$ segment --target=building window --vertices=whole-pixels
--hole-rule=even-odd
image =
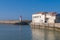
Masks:
[[[44,21],[42,20],[41,20],[42,22]]]
[[[41,19],[41,16],[40,17]]]
[[[38,18],[40,16],[35,16],[32,18]]]

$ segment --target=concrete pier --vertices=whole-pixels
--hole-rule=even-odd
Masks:
[[[20,20],[0,20],[0,24],[13,24],[21,22]],[[22,20],[22,22],[26,22],[27,23],[31,22],[31,20]]]

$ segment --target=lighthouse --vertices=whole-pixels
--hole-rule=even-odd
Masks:
[[[22,16],[19,17],[20,22],[22,22]]]

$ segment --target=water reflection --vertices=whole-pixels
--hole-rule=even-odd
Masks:
[[[13,25],[7,24],[9,25],[5,24],[0,24],[0,40],[32,40],[32,34],[31,29],[29,25],[23,26],[17,25]]]
[[[20,40],[32,40],[32,33],[30,27],[31,26],[20,26]]]
[[[32,31],[32,40],[60,40],[60,32],[53,30],[43,29],[39,29],[33,28]]]
[[[49,30],[45,28],[45,29],[40,28],[42,27],[39,28],[39,27],[35,26],[34,29],[32,29],[29,25],[22,26],[18,25],[10,25],[4,24],[0,24],[0,40],[60,40],[60,32],[53,30]],[[36,27],[37,27],[37,29],[35,29]]]

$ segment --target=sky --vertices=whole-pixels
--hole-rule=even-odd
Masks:
[[[22,19],[25,20],[31,20],[32,13],[33,14],[39,12],[55,12],[60,13],[60,0],[0,0],[0,20],[19,20],[19,16],[22,16]]]

